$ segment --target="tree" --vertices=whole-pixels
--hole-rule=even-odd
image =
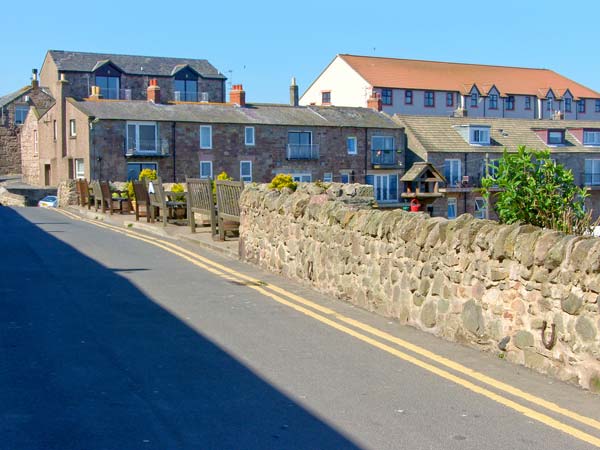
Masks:
[[[584,234],[590,232],[592,226],[591,213],[585,211],[584,201],[588,194],[585,190],[575,185],[573,173],[551,159],[549,150],[533,150],[521,145],[516,153],[508,153],[506,149],[497,167],[489,166],[488,175],[482,179],[482,193],[489,205],[492,187],[497,187],[498,191],[494,193],[495,199],[495,209],[501,222],[509,224],[517,222],[525,223],[573,234]]]

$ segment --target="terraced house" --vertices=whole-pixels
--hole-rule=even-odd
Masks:
[[[324,70],[301,97],[300,104],[309,105],[366,106],[372,95],[381,99],[383,111],[390,114],[439,116],[456,116],[537,119],[600,120],[600,94],[551,70],[543,69],[453,63],[339,54]]]
[[[433,215],[454,218],[463,213],[467,212],[481,218],[495,218],[493,211],[485,202],[478,190],[481,185],[481,178],[494,171],[494,166],[505,150],[515,152],[520,145],[538,149],[549,149],[553,160],[572,170],[576,184],[586,188],[590,194],[585,205],[593,210],[596,217],[600,214],[600,122],[482,118],[463,118],[397,115],[393,118],[405,129],[407,140],[407,167],[418,161],[426,161],[434,165],[445,177],[445,185],[440,191],[446,195],[433,203]]]
[[[289,173],[299,181],[317,181],[365,182],[374,184],[381,205],[393,206],[399,203],[399,179],[403,173],[404,137],[402,128],[388,116],[374,109],[351,107],[307,107],[298,105],[298,88],[294,81],[290,87],[290,105],[248,104],[242,85],[233,85],[228,103],[224,102],[224,77],[204,60],[187,60],[49,51],[41,71],[41,80],[51,86],[57,104],[44,114],[32,117],[27,128],[39,135],[39,143],[25,142],[22,148],[23,160],[34,161],[24,175],[27,182],[35,184],[55,184],[59,181],[78,177],[122,180],[135,178],[143,168],[155,168],[164,181],[183,181],[186,177],[214,177],[223,170],[237,180],[267,182],[279,173]]]

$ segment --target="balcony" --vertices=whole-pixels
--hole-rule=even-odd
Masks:
[[[585,172],[581,174],[582,186],[590,189],[591,190],[600,190],[600,172]]]
[[[314,160],[319,159],[319,144],[287,144],[287,160]]]
[[[132,89],[103,88],[99,88],[100,96],[102,99],[115,100],[132,100]],[[94,93],[92,92],[89,97],[93,97]]]
[[[162,145],[154,140],[141,140],[137,143],[135,143],[127,148],[125,154],[126,157],[165,157],[169,156],[169,148],[168,141],[164,140],[162,143]]]
[[[372,150],[371,163],[373,168],[388,167],[395,167],[399,166],[397,159],[397,150]]]
[[[209,102],[209,92],[190,92],[174,91],[174,102]]]

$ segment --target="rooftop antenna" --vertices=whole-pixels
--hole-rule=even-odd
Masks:
[[[226,71],[228,74],[228,79],[227,84],[230,91],[232,87],[232,75],[233,71],[234,70],[230,69]]]

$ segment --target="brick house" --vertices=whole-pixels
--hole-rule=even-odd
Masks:
[[[234,85],[230,95],[232,103],[215,103],[163,101],[162,90],[158,82],[150,79],[145,100],[116,100],[93,97],[85,99],[67,98],[64,104],[64,119],[67,126],[63,157],[67,162],[68,172],[63,174],[63,178],[77,178],[123,180],[135,178],[143,168],[155,168],[165,181],[184,181],[186,177],[214,177],[223,170],[238,180],[268,182],[278,173],[291,173],[298,181],[315,181],[368,182],[375,185],[378,198],[385,206],[399,203],[399,178],[403,172],[404,133],[401,127],[384,113],[369,108],[297,107],[297,87],[292,85],[291,105],[246,104],[242,85]],[[43,133],[41,148],[46,144],[51,148],[54,141],[52,119],[44,117],[38,124]],[[23,145],[24,159],[33,157],[33,146]],[[41,169],[37,181],[41,181]]]
[[[493,170],[489,165],[502,156],[504,150],[515,151],[521,145],[538,149],[549,149],[553,159],[573,172],[575,183],[586,188],[590,193],[586,206],[593,209],[597,217],[600,212],[600,122],[590,122],[559,120],[530,120],[487,118],[463,118],[396,115],[394,119],[405,129],[407,141],[406,164],[409,169],[414,162],[425,161],[433,164],[446,178],[445,187],[439,190],[445,193],[445,197],[436,200],[433,204],[433,215],[453,218],[465,212],[482,218],[486,217],[487,205],[479,193],[480,181],[486,174],[486,170]],[[491,219],[496,218],[492,209],[488,213]]]
[[[22,174],[22,166],[20,146],[20,140],[23,126],[32,106],[36,112],[44,112],[53,105],[54,101],[48,90],[40,88],[37,76],[37,70],[33,70],[31,84],[22,88],[17,91],[7,95],[0,97],[0,175],[13,174]]]
[[[532,119],[546,119],[557,117],[573,120],[600,120],[600,94],[551,70],[513,67],[480,65],[349,55],[340,53],[324,70],[301,97],[300,104],[309,105],[365,106],[373,93],[382,99],[383,111],[389,114],[441,116],[459,115],[463,116]]]

